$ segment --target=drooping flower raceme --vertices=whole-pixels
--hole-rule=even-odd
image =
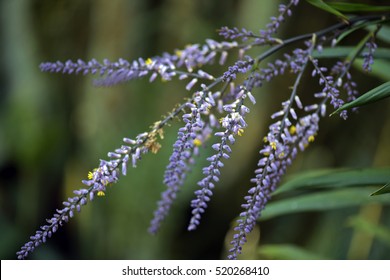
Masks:
[[[249,113],[249,108],[243,104],[247,96],[246,89],[242,88],[238,94],[238,98],[234,103],[223,106],[224,111],[228,113],[221,121],[222,131],[215,133],[215,136],[219,137],[220,141],[212,145],[212,148],[217,152],[206,159],[211,163],[203,169],[204,178],[197,183],[201,188],[194,193],[198,197],[192,200],[191,205],[193,209],[192,212],[192,216],[187,230],[195,230],[200,222],[201,215],[207,207],[207,203],[211,198],[215,184],[219,181],[219,177],[221,173],[220,170],[224,165],[222,160],[230,158],[231,149],[229,145],[234,144],[236,135],[241,135],[244,129],[247,125],[244,119],[246,114]]]
[[[311,34],[305,34],[283,40],[275,37],[281,24],[292,14],[292,8],[298,4],[299,0],[292,0],[279,6],[279,14],[272,18],[266,29],[257,33],[244,29],[222,27],[219,32],[228,41],[220,42],[208,39],[204,44],[194,44],[175,50],[173,54],[166,53],[146,59],[141,58],[131,61],[120,59],[116,62],[105,60],[101,63],[94,59],[88,62],[82,60],[50,63],[42,63],[40,67],[42,71],[76,74],[97,74],[101,77],[93,83],[98,86],[109,86],[139,78],[149,77],[150,83],[158,77],[168,82],[174,79],[186,80],[185,93],[191,92],[183,103],[178,105],[164,118],[153,124],[150,131],[139,134],[133,139],[124,137],[122,146],[107,155],[109,159],[100,161],[98,167],[92,170],[82,182],[86,187],[74,191],[74,196],[66,200],[63,205],[30,239],[17,253],[18,259],[24,259],[38,246],[43,243],[88,202],[95,198],[104,196],[110,187],[119,181],[121,175],[126,175],[128,167],[136,167],[143,154],[158,152],[161,147],[157,138],[163,138],[164,128],[180,115],[184,123],[177,133],[177,137],[163,177],[166,190],[162,193],[149,228],[150,233],[156,233],[169,211],[202,147],[210,140],[216,140],[211,146],[214,152],[207,157],[208,165],[203,168],[203,176],[198,182],[195,197],[191,202],[192,212],[188,227],[189,231],[197,229],[220,178],[225,160],[229,159],[233,144],[247,126],[245,118],[249,112],[248,101],[255,105],[254,90],[282,75],[296,75],[295,81],[289,98],[282,103],[282,108],[271,115],[273,122],[263,140],[265,145],[259,150],[260,156],[247,194],[244,198],[243,209],[237,222],[228,258],[236,260],[267,203],[299,151],[304,151],[316,138],[320,118],[325,117],[328,103],[336,109],[357,97],[357,84],[353,81],[351,66],[359,55],[363,55],[363,68],[370,72],[377,46],[375,36],[380,28],[379,22],[389,21],[389,15],[365,16],[350,18],[348,23],[339,23]],[[376,31],[361,41],[362,50],[355,48],[344,60],[340,59],[330,67],[324,67],[314,50],[320,53],[326,48],[332,48],[341,41],[343,32],[354,29],[361,29],[369,24],[378,25]],[[319,89],[316,93],[305,93],[301,80],[304,75],[311,72],[314,79],[318,79]],[[217,63],[224,66],[228,56],[235,56],[236,61],[222,70],[217,76],[203,69],[205,65]],[[256,57],[247,55],[247,49],[262,46],[267,49]],[[293,44],[302,44],[274,59],[270,56]],[[308,104],[303,104],[299,95],[312,94],[315,100]],[[339,115],[344,119],[348,116],[344,111]]]

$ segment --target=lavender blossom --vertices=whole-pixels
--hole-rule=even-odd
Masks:
[[[227,51],[238,47],[237,42],[218,42],[207,38],[206,44],[202,45],[196,44],[188,46],[182,50],[176,50],[175,54],[171,54],[165,53],[161,56],[156,56],[145,60],[140,58],[131,62],[124,59],[120,59],[116,62],[110,62],[107,58],[100,64],[95,58],[88,62],[79,59],[75,62],[69,60],[64,63],[59,61],[53,63],[49,62],[42,63],[39,68],[45,72],[60,72],[70,74],[99,74],[102,78],[94,81],[95,86],[111,86],[150,75],[150,81],[154,81],[158,75],[162,80],[169,81],[174,77],[179,76],[180,79],[191,77],[201,79],[213,80],[214,77],[200,69],[197,73],[193,73],[193,70],[208,64],[213,64],[218,53],[222,53],[219,61],[220,65],[226,62]]]
[[[125,145],[113,152],[108,152],[108,157],[113,158],[110,160],[101,160],[99,167],[88,173],[88,179],[81,182],[88,187],[73,191],[75,196],[68,198],[68,200],[63,202],[64,208],[56,211],[52,218],[46,220],[48,224],[40,227],[27,243],[21,247],[21,250],[17,252],[18,259],[24,259],[38,246],[43,243],[65,223],[69,221],[69,218],[73,218],[76,211],[80,212],[82,206],[86,205],[88,200],[92,201],[97,196],[104,196],[107,187],[117,182],[120,174],[120,170],[122,170],[122,174],[126,176],[126,168],[131,155],[133,158],[133,166],[137,160],[139,160],[142,153],[148,152],[148,149],[145,145],[155,137],[154,135],[158,130],[153,130],[152,132],[139,134],[135,140],[124,138]],[[127,145],[128,144],[132,145],[132,147]]]
[[[243,87],[240,92],[241,97],[231,104],[224,106],[224,111],[229,113],[226,117],[222,119],[221,124],[225,130],[214,134],[216,136],[221,138],[220,142],[213,145],[212,147],[217,153],[207,159],[210,163],[208,167],[203,168],[203,173],[205,177],[197,183],[202,188],[194,193],[198,197],[191,202],[192,212],[192,216],[187,230],[195,230],[200,222],[201,215],[207,207],[207,203],[212,195],[212,191],[215,187],[214,183],[219,181],[220,169],[225,165],[221,162],[223,158],[228,159],[231,152],[229,144],[233,144],[235,141],[235,135],[241,135],[244,129],[247,125],[244,119],[245,116],[250,110],[243,104],[244,100],[247,96]]]
[[[374,62],[374,58],[373,56],[377,48],[377,45],[374,40],[375,38],[376,37],[371,37],[369,41],[366,42],[366,45],[367,51],[363,53],[363,59],[364,57],[363,64],[363,69],[368,72],[371,72],[372,70],[371,66]]]
[[[247,56],[245,61],[238,60],[233,66],[229,66],[228,71],[225,72],[222,77],[223,81],[231,81],[236,79],[237,72],[238,73],[245,73],[250,70],[251,66],[253,65],[254,61],[251,57]]]
[[[195,149],[201,140],[199,136],[204,136],[200,133],[205,128],[205,123],[202,118],[201,115],[207,112],[211,106],[216,105],[211,93],[202,91],[196,94],[195,100],[195,104],[191,103],[186,104],[191,111],[191,113],[183,114],[183,121],[185,122],[185,126],[179,129],[177,140],[173,146],[173,151],[164,175],[164,183],[167,187],[166,191],[162,192],[161,199],[158,203],[158,208],[154,213],[154,217],[149,228],[149,232],[155,234],[158,230],[161,223],[166,217],[173,202],[176,197],[180,187],[183,183],[186,177],[186,173],[189,169],[189,163],[190,163]]]
[[[318,66],[318,59],[311,59],[313,66],[314,64],[314,69],[312,73],[313,77],[319,75],[319,85],[324,86],[321,92],[315,94],[315,97],[319,98],[323,98],[323,96],[327,96],[328,99],[330,99],[330,104],[336,109],[342,106],[345,102],[340,97],[340,92],[338,88],[337,83],[332,75],[325,75],[328,71],[327,67],[322,67]],[[343,119],[347,119],[347,114],[346,109],[339,114]],[[310,107],[306,107],[305,110],[308,111],[317,110],[312,106]]]
[[[293,6],[297,6],[300,0],[292,0],[286,5],[283,4],[279,5],[279,15],[275,17],[270,18],[271,22],[266,25],[267,29],[259,31],[260,36],[253,33],[254,32],[244,29],[246,28],[239,29],[235,27],[234,28],[222,27],[219,31],[219,35],[223,36],[226,39],[234,40],[240,38],[244,43],[250,39],[254,39],[253,45],[261,45],[278,43],[279,41],[271,36],[276,33],[280,26],[282,22],[284,22],[286,15],[291,17],[292,13],[291,8]]]
[[[260,152],[263,156],[258,163],[258,169],[255,170],[256,177],[250,181],[257,185],[248,191],[248,195],[244,197],[245,203],[241,205],[244,209],[237,222],[239,224],[233,229],[239,233],[234,234],[233,239],[231,243],[232,247],[229,251],[228,259],[236,259],[242,251],[242,247],[247,241],[246,237],[253,229],[262,211],[271,197],[271,193],[275,190],[286,170],[298,153],[298,149],[303,151],[314,138],[318,130],[318,124],[319,118],[317,112],[299,119],[296,125],[286,126],[283,130],[280,121],[270,125],[270,131],[267,136],[267,143]]]

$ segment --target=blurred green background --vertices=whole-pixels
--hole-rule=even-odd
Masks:
[[[132,137],[145,130],[189,94],[184,89],[185,81],[147,83],[147,79],[109,88],[94,88],[91,83],[93,77],[41,73],[38,67],[40,62],[82,58],[84,60],[109,58],[112,62],[121,57],[130,60],[173,51],[190,43],[204,42],[206,38],[220,39],[215,30],[224,25],[243,27],[256,31],[264,27],[282,1],[230,0],[219,1],[161,0],[0,0],[0,7],[0,236],[0,259],[14,259],[16,252],[74,190],[81,187],[81,182],[108,152],[120,146],[122,137]],[[269,115],[280,108],[280,102],[288,97],[292,77],[280,79],[256,92],[258,102],[248,117],[249,128],[233,149],[233,155],[222,171],[222,179],[198,230],[194,232],[186,232],[190,211],[190,204],[208,148],[201,156],[159,234],[153,237],[146,232],[160,194],[164,189],[162,179],[179,123],[165,129],[165,138],[162,142],[163,147],[157,155],[148,155],[102,198],[90,203],[44,245],[38,248],[29,258],[36,259],[218,259],[226,257],[226,243],[230,241],[232,223],[238,214],[258,159],[258,151],[270,121]],[[282,255],[295,245],[313,253],[312,258],[346,259],[390,259],[390,245],[375,238],[372,234],[360,231],[349,224],[349,218],[357,216],[390,229],[390,209],[376,204],[359,208],[349,208],[344,210],[287,215],[260,223],[250,238],[243,258],[290,258]],[[288,174],[319,168],[385,166],[390,166],[390,103],[386,101],[363,108],[346,121],[335,117],[322,119],[317,141],[303,154],[298,157]],[[288,36],[314,31],[338,20],[303,3],[280,33]],[[365,75],[357,70],[355,78],[359,83],[359,89],[362,93],[384,81],[378,77]],[[258,242],[260,247],[278,244],[289,244],[285,251],[258,255]],[[308,95],[317,84],[306,77],[302,87]],[[217,69],[217,74],[223,73],[223,69]],[[387,1],[370,1],[383,4]]]

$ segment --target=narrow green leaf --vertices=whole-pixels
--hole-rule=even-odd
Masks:
[[[329,2],[328,5],[333,8],[339,11],[344,12],[350,13],[359,12],[389,12],[390,10],[390,6],[382,6],[372,5],[360,3],[337,2]]]
[[[343,14],[329,5],[324,2],[325,1],[319,0],[306,0],[308,3],[314,6],[332,14],[333,14],[347,22],[348,22],[348,17]]]
[[[388,183],[379,189],[369,195],[372,196],[386,194],[390,193],[390,182],[388,182]]]
[[[345,208],[348,207],[355,207],[373,203],[380,203],[384,205],[390,205],[390,199],[386,196],[369,196],[376,189],[371,187],[367,187],[365,188],[352,188],[332,190],[300,195],[295,197],[283,199],[276,201],[271,201],[266,207],[259,220],[262,221],[284,215],[289,214],[311,211],[326,211]]]
[[[358,98],[350,102],[345,104],[329,115],[331,116],[344,110],[369,104],[377,101],[381,100],[390,96],[390,81],[389,81],[377,87],[362,95]]]
[[[383,185],[390,181],[390,166],[385,168],[375,168],[353,169],[325,169],[306,172],[287,178],[286,182],[279,187],[274,193],[274,195],[278,195],[278,194],[293,190],[305,188],[334,188],[349,187],[366,186]]]
[[[376,34],[376,38],[382,40],[387,43],[390,43],[390,26],[383,25],[380,29]],[[367,26],[366,29],[372,32],[376,30],[376,26],[370,25],[371,26]]]
[[[354,47],[334,47],[332,48],[324,48],[321,52],[315,51],[313,53],[313,57],[318,58],[331,58],[346,57],[356,48]],[[390,59],[390,49],[388,48],[377,48],[374,54],[374,58],[385,59]],[[363,49],[362,53],[366,51],[366,49]]]
[[[373,236],[388,246],[390,246],[390,230],[384,226],[375,224],[359,216],[355,216],[355,217],[350,218],[348,222],[348,225],[356,229],[369,234]]]
[[[276,245],[263,245],[258,248],[258,253],[262,259],[264,258],[268,259],[277,260],[323,260],[327,258],[307,250],[301,247],[291,244],[278,244]]]
[[[376,24],[380,23],[383,21],[381,20],[376,20],[378,21],[368,22],[364,22],[357,24],[353,27],[345,31],[344,31],[337,37],[336,44],[337,45],[346,37],[357,30],[364,28],[368,29],[370,32],[374,32],[376,29]],[[375,24],[375,28],[374,26]]]
[[[386,60],[380,59],[375,59],[375,63],[371,65],[372,70],[369,74],[375,76],[385,81],[390,81],[390,62]],[[365,71],[363,69],[363,59],[356,59],[353,64],[354,67],[361,71]],[[388,51],[390,55],[390,50],[388,50]]]

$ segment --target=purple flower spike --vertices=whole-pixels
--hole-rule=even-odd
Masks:
[[[184,182],[188,170],[189,172],[189,164],[193,162],[193,154],[197,152],[197,148],[201,143],[203,137],[207,137],[202,131],[206,126],[201,116],[201,114],[207,111],[210,106],[212,106],[212,102],[207,102],[209,95],[205,92],[202,91],[197,93],[195,104],[189,103],[187,105],[192,112],[183,115],[183,121],[185,122],[185,126],[179,129],[178,137],[173,146],[173,151],[164,175],[164,184],[168,187],[162,194],[157,209],[154,213],[154,217],[151,222],[149,229],[149,232],[155,234],[158,230],[162,221],[164,220],[167,215],[172,204],[176,197],[180,187]]]
[[[215,136],[220,137],[220,141],[211,147],[217,152],[207,159],[211,164],[203,169],[204,178],[197,183],[202,188],[195,192],[196,198],[192,200],[191,205],[192,209],[192,217],[190,220],[188,228],[189,231],[195,230],[200,223],[201,216],[207,206],[207,204],[210,200],[213,193],[212,191],[215,187],[215,183],[219,181],[220,170],[223,166],[222,160],[230,158],[231,149],[229,146],[230,139],[234,138],[235,135],[242,135],[243,129],[247,126],[244,119],[245,115],[250,111],[243,103],[247,95],[245,93],[246,89],[241,88],[241,98],[237,100],[233,103],[225,106],[224,109],[228,113],[226,117],[221,120],[222,127],[226,130],[215,133]]]

